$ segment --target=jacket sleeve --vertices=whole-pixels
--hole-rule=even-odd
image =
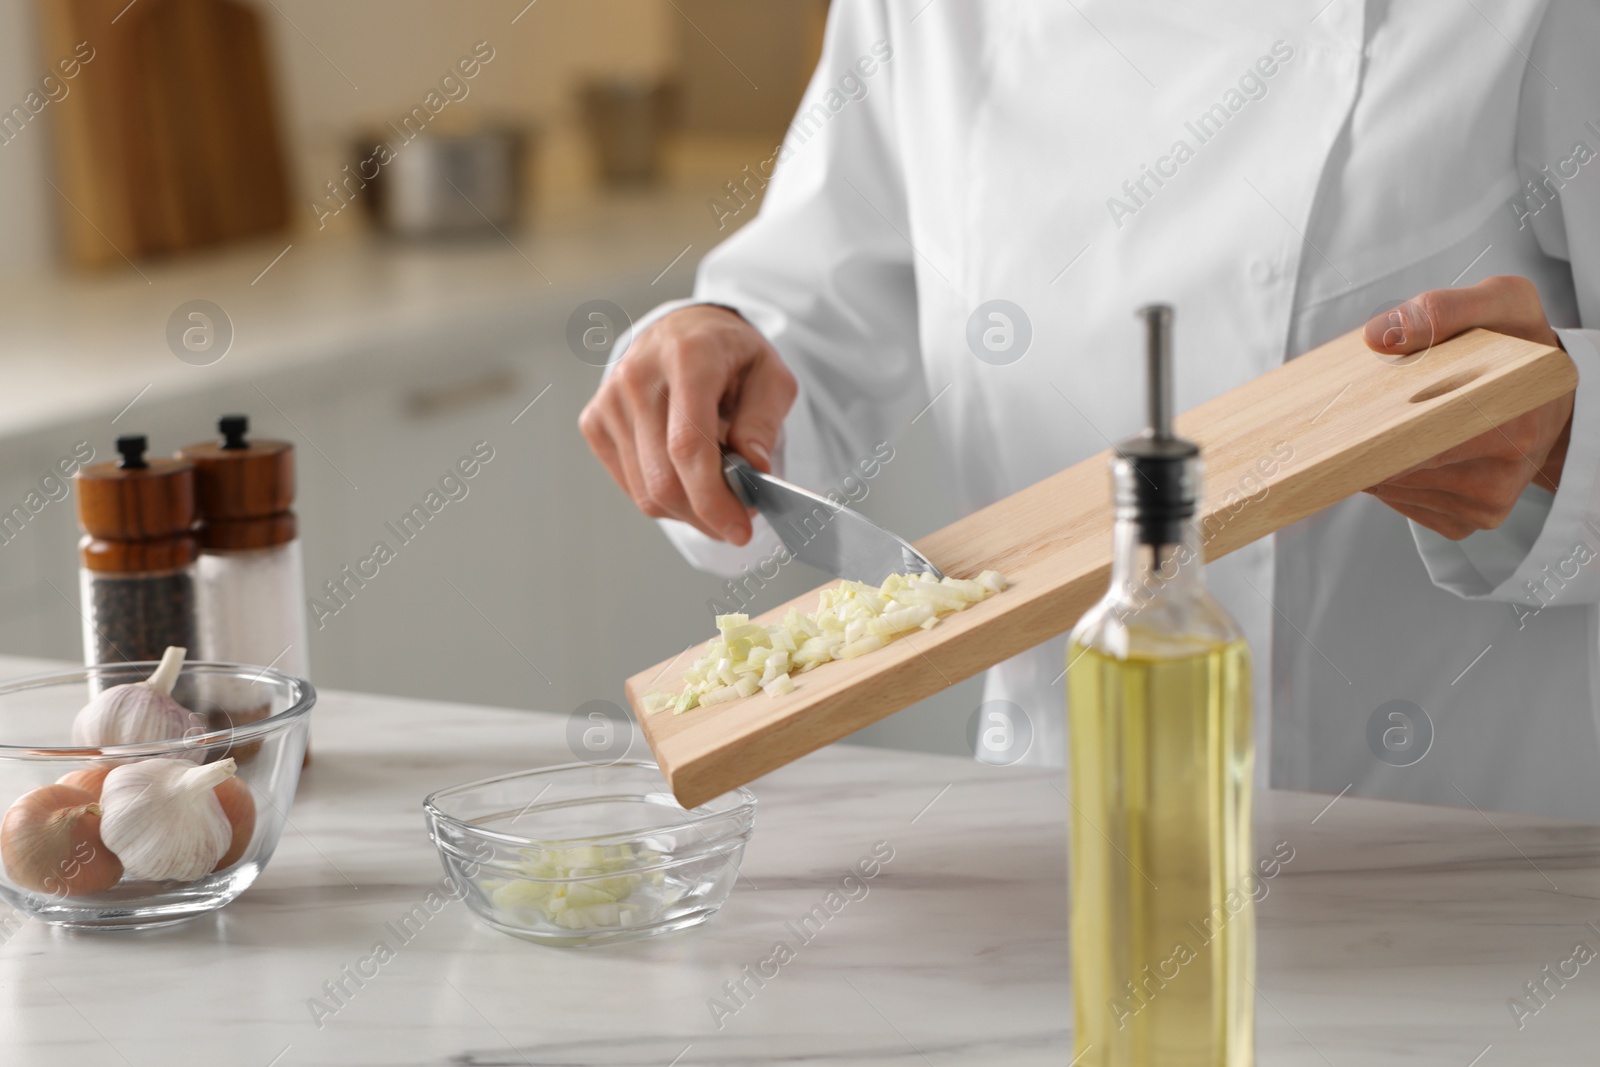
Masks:
[[[746,167],[708,207],[720,226],[771,172],[759,214],[701,261],[692,300],[665,305],[639,320],[633,334],[641,334],[662,315],[690,303],[716,303],[735,309],[764,334],[799,380],[799,392],[774,460],[786,478],[819,492],[842,491],[842,480],[872,463],[876,444],[893,439],[929,400],[918,345],[914,267],[902,166],[896,134],[896,44],[881,0],[836,0],[831,9],[821,60],[775,158]],[[772,554],[777,538],[763,522],[743,549],[711,540],[686,524],[664,519],[663,529],[691,563],[727,575]]]
[[[1503,526],[1455,542],[1413,523],[1413,535],[1434,583],[1467,598],[1505,601],[1532,613],[1543,606],[1600,602],[1600,121],[1593,105],[1600,99],[1600,73],[1591,51],[1600,39],[1600,5],[1590,0],[1552,0],[1531,52],[1529,70],[1524,79],[1517,138],[1518,177],[1553,194],[1548,205],[1527,220],[1546,254],[1569,262],[1581,321],[1556,331],[1579,372],[1570,443],[1558,489],[1554,495],[1530,485]],[[1578,172],[1555,189],[1549,175],[1569,159]]]

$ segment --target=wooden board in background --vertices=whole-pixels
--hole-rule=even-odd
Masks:
[[[702,643],[627,680],[627,697],[678,801],[691,808],[849,734],[948,686],[1068,630],[1108,587],[1111,549],[1109,457],[1103,452],[917,541],[917,548],[948,574],[969,578],[986,569],[998,570],[1013,584],[1007,591],[863,657],[828,663],[796,678],[796,692],[774,699],[763,694],[678,714],[644,715],[641,699],[650,689],[679,690],[682,672],[705,648]],[[1177,431],[1203,447],[1206,495],[1200,513],[1208,559],[1220,557],[1569,392],[1577,385],[1576,369],[1562,350],[1476,330],[1399,364],[1384,362],[1367,348],[1359,331],[1341,337],[1177,418]],[[770,625],[792,608],[815,610],[814,591],[755,619]]]
[[[283,230],[289,220],[289,185],[265,43],[257,12],[232,0],[39,0],[44,60],[51,70],[83,41],[94,56],[67,85],[70,93],[46,111],[54,125],[57,197],[68,262],[86,268],[120,265]]]

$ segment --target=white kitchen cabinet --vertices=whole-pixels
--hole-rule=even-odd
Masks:
[[[81,617],[75,612],[78,595],[76,502],[68,479],[66,497],[49,501],[0,547],[0,648],[30,655],[66,654],[75,659],[81,654]],[[0,509],[8,513],[13,506],[24,506],[27,493],[39,490],[41,480],[49,471],[59,475],[58,463],[74,456],[76,445],[91,438],[84,427],[66,426],[6,444],[4,472],[0,476]],[[111,446],[95,443],[97,462]]]

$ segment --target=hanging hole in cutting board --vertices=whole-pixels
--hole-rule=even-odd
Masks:
[[[1420,390],[1410,398],[1409,403],[1421,403],[1434,399],[1468,384],[1480,377],[1483,371],[1479,369],[1459,373],[1436,382]]]

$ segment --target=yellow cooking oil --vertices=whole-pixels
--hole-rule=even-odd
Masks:
[[[1235,636],[1193,636],[1143,632],[1136,627],[1116,628],[1120,653],[1106,649],[1104,640],[1068,644],[1071,802],[1071,947],[1077,1067],[1248,1067],[1253,1064],[1254,930],[1251,892],[1250,805],[1253,759],[1249,652]]]

